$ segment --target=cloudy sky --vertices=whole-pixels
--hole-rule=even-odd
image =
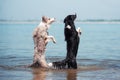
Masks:
[[[66,15],[70,14],[77,13],[78,17],[78,19],[120,19],[120,0],[0,0],[0,19],[15,20],[29,20],[35,19],[33,20],[38,20],[44,15],[57,18],[57,19],[62,20]]]

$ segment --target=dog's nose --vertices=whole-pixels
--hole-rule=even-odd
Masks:
[[[56,18],[53,18],[54,21],[56,21]]]

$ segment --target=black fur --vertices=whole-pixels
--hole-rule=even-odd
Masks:
[[[53,62],[53,66],[56,68],[60,69],[67,68],[77,69],[77,65],[76,58],[79,44],[79,40],[78,31],[77,33],[74,23],[75,18],[76,20],[76,15],[68,15],[64,20],[65,26],[64,30],[65,40],[67,43],[66,47],[67,45],[67,54],[65,59],[61,61],[55,62]],[[70,29],[66,27],[69,25],[71,28]]]

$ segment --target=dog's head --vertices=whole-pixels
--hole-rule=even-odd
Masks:
[[[68,15],[66,18],[65,16],[64,23],[69,22],[74,22],[75,18],[76,20],[77,15],[76,14],[74,15]]]
[[[53,23],[55,20],[55,18],[51,18],[44,16],[42,18],[42,22],[49,24]]]

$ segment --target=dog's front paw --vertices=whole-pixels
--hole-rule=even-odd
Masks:
[[[77,29],[78,35],[81,35],[82,32],[79,26]]]
[[[56,43],[56,40],[54,38],[53,43]]]
[[[54,37],[52,35],[52,39],[53,43],[56,43],[56,41]]]

